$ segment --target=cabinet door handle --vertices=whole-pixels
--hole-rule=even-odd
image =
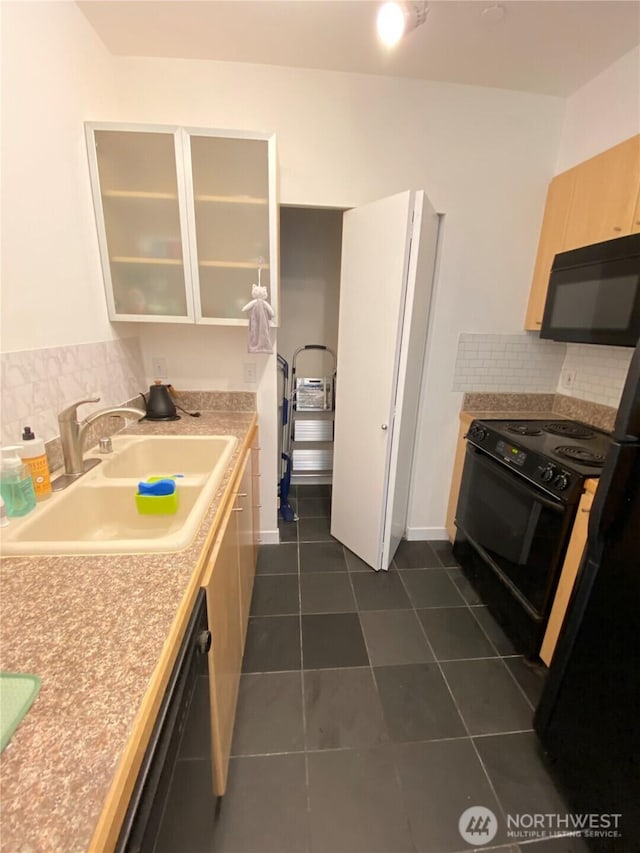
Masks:
[[[236,497],[246,497],[247,495],[247,493],[236,493]]]
[[[241,512],[245,509],[242,507],[235,507],[231,510],[234,512]]]
[[[541,326],[542,321],[535,321],[535,325],[540,326]]]
[[[613,231],[617,232],[621,232],[623,230],[622,227],[618,226],[614,226],[613,229]]]

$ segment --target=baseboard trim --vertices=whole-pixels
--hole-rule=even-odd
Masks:
[[[406,530],[405,538],[410,541],[416,541],[445,540],[449,538],[445,527],[413,527]],[[269,545],[280,543],[279,530],[261,530],[259,534],[259,544]]]
[[[448,539],[448,534],[445,527],[411,527],[406,530],[405,538],[410,541],[415,541],[420,540],[424,541],[437,540],[444,540]]]
[[[263,545],[280,544],[279,529],[273,530],[261,530],[259,533],[259,544]]]

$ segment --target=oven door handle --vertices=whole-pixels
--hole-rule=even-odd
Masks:
[[[553,500],[542,495],[537,487],[524,478],[520,480],[519,475],[508,468],[498,460],[488,456],[480,449],[473,445],[467,444],[467,453],[473,454],[475,458],[474,461],[488,469],[495,475],[508,482],[511,487],[530,496],[533,494],[534,500],[552,511],[560,512],[564,512],[564,506],[561,502]]]

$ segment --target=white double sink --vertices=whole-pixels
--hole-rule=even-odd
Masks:
[[[104,455],[102,462],[63,491],[38,504],[33,512],[22,518],[11,518],[9,526],[1,530],[0,551],[4,556],[19,555],[98,554],[162,552],[182,550],[192,542],[199,525],[219,486],[238,441],[234,436],[117,436],[112,439],[113,453]],[[178,508],[176,513],[167,515],[139,514],[135,500],[138,482],[152,476],[168,476],[183,475],[177,479]]]

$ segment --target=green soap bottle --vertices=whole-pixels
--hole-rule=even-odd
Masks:
[[[18,454],[20,447],[11,446],[0,448],[2,457],[0,471],[0,493],[5,503],[7,516],[12,517],[24,516],[36,508],[36,499],[30,469],[23,463]]]

